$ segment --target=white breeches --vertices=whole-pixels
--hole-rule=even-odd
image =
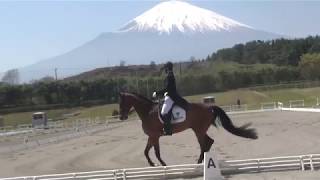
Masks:
[[[164,103],[161,111],[161,115],[164,115],[168,113],[171,109],[174,103],[174,102],[169,96],[165,96]]]

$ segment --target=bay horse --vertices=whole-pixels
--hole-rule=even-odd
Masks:
[[[251,139],[257,139],[258,137],[255,129],[247,129],[250,124],[246,124],[240,127],[235,127],[230,119],[223,109],[214,105],[210,106],[200,103],[189,103],[189,109],[186,114],[186,120],[177,124],[172,124],[173,133],[177,133],[185,130],[191,128],[194,132],[197,138],[201,150],[198,163],[202,163],[204,156],[204,152],[209,151],[214,141],[207,135],[207,131],[211,124],[216,126],[215,120],[218,116],[223,127],[223,128],[234,135]],[[163,125],[159,119],[159,108],[158,104],[145,97],[142,96],[135,93],[120,93],[119,96],[120,120],[124,120],[128,119],[128,115],[132,107],[134,108],[142,122],[142,126],[144,133],[149,137],[144,152],[144,154],[150,166],[156,166],[151,160],[149,156],[149,150],[154,146],[155,154],[162,166],[166,166],[166,163],[161,159],[160,152],[159,138],[163,135]]]

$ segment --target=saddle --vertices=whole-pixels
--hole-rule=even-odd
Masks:
[[[171,124],[175,124],[180,123],[186,120],[186,111],[182,108],[177,105],[173,105],[172,109],[171,110],[171,116],[172,114],[171,120]],[[164,122],[161,115],[160,110],[159,111],[159,119],[162,124],[164,123]],[[162,109],[163,104],[162,102],[159,108]]]

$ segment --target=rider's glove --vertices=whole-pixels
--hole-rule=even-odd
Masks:
[[[152,97],[155,98],[157,97],[157,92],[153,92],[153,93]]]

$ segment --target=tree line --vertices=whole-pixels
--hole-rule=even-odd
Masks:
[[[227,48],[219,50],[206,58],[209,61],[229,61],[236,62],[242,64],[252,64],[259,63],[266,64],[287,65],[298,66],[302,56],[307,53],[311,54],[320,52],[320,36],[310,36],[306,38],[294,39],[278,39],[266,41],[261,41],[259,40],[255,41],[251,41],[244,44],[237,44],[231,48]]]

